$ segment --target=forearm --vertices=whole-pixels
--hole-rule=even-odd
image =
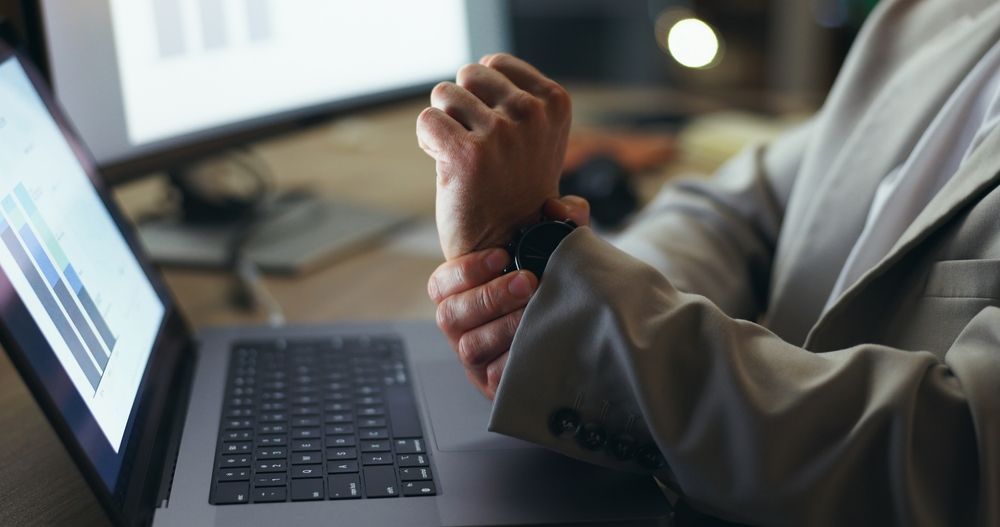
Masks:
[[[648,438],[660,448],[668,466],[659,473],[702,510],[739,521],[773,524],[844,524],[854,520],[911,524],[998,522],[992,498],[998,490],[996,379],[1000,379],[995,352],[983,353],[984,343],[999,348],[1000,312],[984,311],[966,330],[943,361],[930,354],[867,345],[818,355],[787,343],[758,325],[728,317],[706,298],[679,292],[658,273],[600,242],[586,231],[568,238],[552,260],[560,270],[545,277],[518,330],[498,393],[491,426],[494,430],[532,440],[589,461],[634,470],[642,467],[552,436],[543,425],[554,407],[579,405],[585,420],[602,421],[609,434],[620,433],[631,415],[637,419],[630,433]],[[980,473],[980,481],[970,481],[967,475]]]

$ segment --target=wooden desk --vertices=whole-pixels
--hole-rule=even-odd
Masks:
[[[374,110],[254,146],[256,151],[272,166],[282,187],[307,185],[322,195],[413,213],[415,219],[409,231],[353,257],[299,278],[266,278],[266,285],[284,308],[289,322],[318,322],[396,318],[433,318],[434,308],[424,292],[427,277],[442,259],[433,232],[434,165],[416,146],[414,134],[415,117],[426,104],[422,101],[412,101]],[[107,525],[106,517],[6,357],[0,356],[0,525]],[[235,310],[229,300],[230,277],[218,272],[169,269],[164,274],[183,311],[194,326],[260,323],[264,316]],[[674,106],[691,111],[719,108],[717,102],[642,90],[623,91],[579,90],[576,95],[577,122],[587,122],[595,109],[648,108],[652,104],[664,110]],[[118,196],[126,209],[134,211],[157,195],[155,184],[122,189]],[[643,182],[644,194],[651,194],[662,181],[654,179]]]

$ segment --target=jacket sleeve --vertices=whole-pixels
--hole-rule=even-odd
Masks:
[[[583,460],[621,469],[649,471],[679,492],[697,509],[725,519],[756,524],[809,525],[891,524],[912,525],[999,525],[1000,517],[1000,308],[987,307],[969,323],[942,360],[927,352],[866,345],[816,354],[783,341],[760,325],[729,317],[706,297],[680,292],[659,271],[607,244],[583,227],[561,243],[515,337],[496,397],[490,430],[532,441]],[[580,417],[581,433],[558,436],[558,410],[568,408]],[[620,444],[630,437],[651,448],[629,451]]]
[[[705,180],[686,180],[668,184],[627,230],[614,241],[615,245],[657,269],[681,290],[705,295],[733,317],[754,319],[766,309],[766,297],[774,252],[786,205],[814,126],[808,121],[769,145],[749,147],[723,166],[713,178]]]

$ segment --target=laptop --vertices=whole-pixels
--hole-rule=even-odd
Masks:
[[[114,524],[122,525],[189,526],[360,525],[508,525],[570,523],[661,524],[668,516],[668,505],[653,478],[604,469],[486,430],[491,404],[470,386],[447,344],[431,322],[395,322],[294,327],[229,327],[191,333],[162,279],[139,248],[134,233],[109,196],[91,158],[31,66],[16,53],[0,43],[0,341]]]

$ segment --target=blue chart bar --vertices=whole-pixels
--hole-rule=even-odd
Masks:
[[[5,220],[0,219],[0,239],[2,239],[36,295],[81,368],[94,390],[96,390],[103,376],[91,360],[89,355],[74,332],[70,323],[60,309],[51,293],[46,286],[44,280],[32,263],[26,251],[14,233]]]
[[[114,349],[117,339],[110,329],[94,300],[84,286],[80,278],[66,256],[54,234],[48,226],[27,190],[20,182],[13,191],[18,200],[27,213],[32,226],[45,244],[55,261],[55,267],[63,269],[63,275],[107,346],[109,353]]]
[[[93,322],[109,350],[113,350],[117,340],[106,323],[96,304],[82,283],[71,265],[67,265],[64,269],[64,273],[72,289],[87,313]]]

